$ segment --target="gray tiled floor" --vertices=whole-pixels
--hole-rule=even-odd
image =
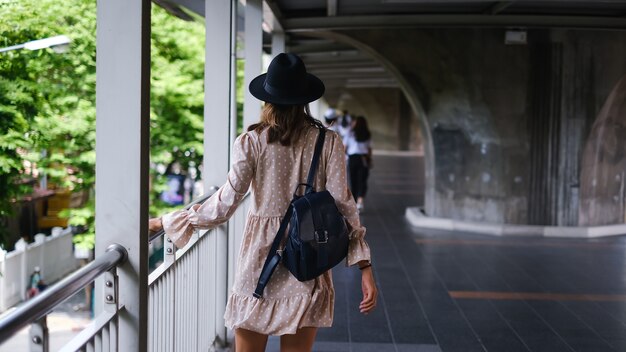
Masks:
[[[346,351],[357,352],[434,352],[440,352],[439,346],[433,345],[403,344],[381,343],[358,343],[319,341],[314,346],[314,351],[319,352],[342,352]],[[271,352],[279,352],[279,339],[273,337],[268,341],[268,345],[266,351]]]
[[[535,238],[507,238],[417,230],[409,226],[404,219],[404,208],[422,204],[423,172],[421,160],[415,157],[376,157],[370,183],[370,190],[362,220],[368,229],[367,238],[372,249],[375,274],[380,292],[379,305],[374,313],[364,317],[357,310],[361,298],[359,270],[339,266],[333,271],[336,293],[335,319],[333,328],[320,329],[314,351],[508,351],[626,351],[626,241],[622,238],[587,240],[566,240]],[[453,292],[479,293],[479,299],[453,298]],[[497,294],[530,293],[526,298],[504,299]],[[278,339],[271,338],[268,351],[278,351]],[[586,300],[583,294],[598,295]],[[539,298],[531,295],[545,294]]]

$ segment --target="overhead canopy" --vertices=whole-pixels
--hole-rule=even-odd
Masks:
[[[626,0],[529,0],[507,1],[467,0],[266,0],[264,13],[266,28],[286,32],[286,50],[301,55],[310,71],[324,80],[329,94],[338,94],[342,89],[362,87],[397,87],[393,77],[378,63],[368,56],[347,45],[316,37],[319,33],[340,30],[377,29],[387,28],[478,27],[522,28],[573,28],[626,30]],[[204,0],[154,0],[160,4],[167,3],[184,7],[200,15],[204,16]],[[264,48],[269,52],[271,36],[266,33]]]
[[[538,1],[528,0],[506,1],[466,0],[328,0],[306,1],[277,0],[268,3],[287,32],[339,29],[395,27],[434,26],[549,26],[592,28],[626,28],[626,0],[542,0]]]

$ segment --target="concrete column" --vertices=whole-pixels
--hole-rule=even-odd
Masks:
[[[118,269],[119,281],[119,303],[125,307],[119,312],[118,334],[119,340],[118,351],[147,351],[148,291],[148,186],[149,152],[150,16],[151,1],[147,0],[136,1],[116,0],[98,0],[97,5],[97,37],[96,128],[96,256],[102,254],[110,244],[118,243],[128,250],[128,261]],[[102,278],[96,282],[96,298],[97,312],[102,312]]]
[[[231,137],[231,116],[236,113],[233,108],[235,78],[235,52],[234,47],[235,33],[234,28],[236,0],[228,1],[205,1],[206,50],[205,59],[205,92],[203,177],[205,189],[209,192],[212,187],[218,187],[225,183],[230,161],[229,156],[232,142]],[[214,258],[213,267],[206,268],[206,274],[214,276],[215,290],[211,292],[205,292],[207,305],[207,314],[213,314],[214,319],[210,324],[209,328],[214,330],[219,341],[226,341],[226,330],[223,319],[224,311],[227,299],[227,277],[228,229],[227,225],[222,225],[216,229],[212,238],[206,239],[214,242],[215,250],[212,254]],[[197,332],[202,335],[202,330]]]
[[[258,121],[260,116],[261,104],[258,100],[249,93],[248,88],[251,81],[262,72],[261,58],[262,52],[262,23],[263,17],[261,0],[247,0],[245,10],[245,29],[244,42],[245,59],[244,80],[245,84],[244,115],[243,123],[244,131],[250,125]]]

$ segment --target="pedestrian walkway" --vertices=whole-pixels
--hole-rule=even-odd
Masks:
[[[343,351],[361,352],[376,351],[470,352],[475,351],[626,351],[626,238],[622,237],[588,240],[576,240],[523,237],[507,238],[420,230],[411,227],[404,219],[404,209],[408,206],[418,206],[423,204],[423,165],[420,158],[413,156],[376,156],[362,220],[367,227],[367,238],[372,249],[374,270],[380,292],[377,310],[367,316],[359,314],[358,305],[361,299],[360,272],[354,268],[337,267],[333,272],[336,292],[335,319],[333,328],[320,329],[314,351]],[[73,307],[85,301],[82,291],[49,316],[48,324],[52,338],[51,351],[56,350],[90,321],[86,312],[74,312]],[[0,351],[28,351],[28,332],[24,330],[0,347]],[[271,338],[267,351],[278,351],[278,338]]]
[[[334,270],[336,294],[335,320],[333,329],[320,329],[314,351],[508,351],[626,351],[626,241],[620,237],[594,240],[564,240],[520,237],[508,238],[417,230],[410,227],[404,219],[404,207],[422,205],[423,171],[420,159],[413,157],[377,156],[370,181],[371,189],[362,218],[367,228],[367,238],[372,248],[374,268],[380,291],[378,309],[370,316],[362,316],[357,309],[361,298],[359,270],[339,267]],[[278,351],[278,339],[272,338],[268,350]]]

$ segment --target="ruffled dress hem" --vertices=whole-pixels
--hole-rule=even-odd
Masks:
[[[282,298],[255,298],[251,295],[245,295],[233,291],[228,300],[226,311],[224,316],[226,328],[233,329],[241,328],[263,334],[276,336],[296,333],[298,329],[306,327],[332,327],[334,311],[334,288],[320,287],[311,294],[303,294]]]

